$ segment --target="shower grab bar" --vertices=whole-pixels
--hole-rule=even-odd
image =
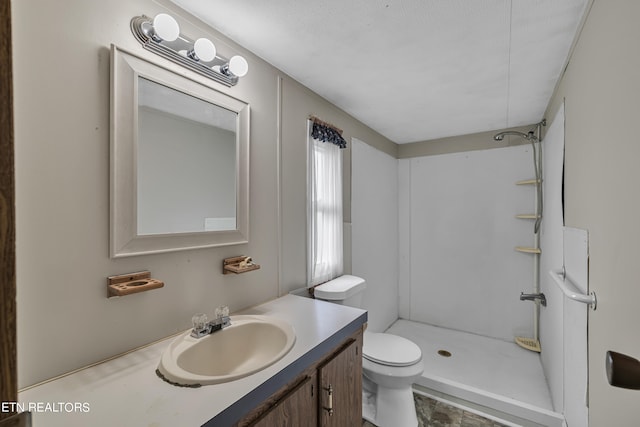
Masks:
[[[595,292],[592,292],[588,295],[580,293],[576,285],[568,278],[564,269],[557,271],[550,270],[549,273],[553,280],[558,286],[565,296],[575,301],[587,304],[595,311],[597,304],[597,300]]]
[[[534,179],[527,179],[529,180],[524,180],[518,181],[514,184],[518,185],[534,185],[539,184],[543,181],[535,179]]]

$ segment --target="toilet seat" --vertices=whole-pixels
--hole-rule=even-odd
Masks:
[[[395,366],[400,367],[413,365],[420,361],[422,357],[421,349],[416,344],[409,340],[399,336],[383,333],[373,333],[365,331],[364,336],[363,353],[363,357],[375,363],[390,366]]]

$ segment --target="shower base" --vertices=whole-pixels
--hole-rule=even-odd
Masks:
[[[564,419],[562,415],[553,411],[549,390],[542,368],[539,354],[523,349],[514,343],[411,321],[399,319],[386,332],[410,339],[420,347],[423,353],[424,373],[418,381],[416,391],[464,406],[516,425],[535,426],[562,427]]]

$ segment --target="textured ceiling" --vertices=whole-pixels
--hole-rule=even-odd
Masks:
[[[407,143],[531,124],[541,119],[560,75],[588,0],[274,0],[266,1],[244,0],[172,0],[177,4],[396,143]]]

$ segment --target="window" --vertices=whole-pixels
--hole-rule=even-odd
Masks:
[[[323,131],[335,131],[335,129],[309,121],[308,152],[308,224],[307,285],[311,287],[325,282],[342,274],[343,266],[343,226],[342,203],[342,154],[340,149],[346,147],[346,143],[338,133],[340,144],[336,144],[333,138],[327,138]],[[323,126],[321,129],[314,129],[315,126]]]

